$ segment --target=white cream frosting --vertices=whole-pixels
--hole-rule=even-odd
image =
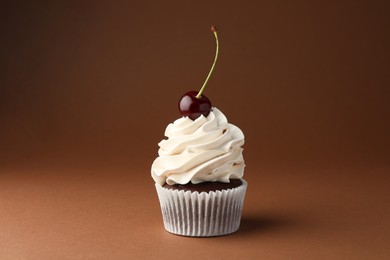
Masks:
[[[207,117],[201,116],[195,120],[185,117],[176,120],[167,126],[165,133],[166,138],[159,143],[160,148],[158,152],[159,156],[153,162],[151,171],[154,181],[162,186],[166,181],[169,185],[178,184],[186,184],[190,182],[195,184],[201,182],[216,181],[228,183],[230,179],[242,178],[245,165],[242,154],[244,141],[244,134],[239,128],[228,122],[225,116],[221,111],[214,107]]]

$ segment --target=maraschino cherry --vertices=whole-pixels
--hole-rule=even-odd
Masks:
[[[217,60],[219,49],[219,44],[216,26],[212,26],[211,29],[215,37],[216,43],[216,51],[214,60],[212,66],[206,79],[202,87],[199,92],[197,91],[190,91],[184,94],[180,99],[178,104],[180,113],[185,117],[189,117],[190,119],[194,120],[202,115],[206,117],[208,116],[211,110],[212,106],[210,100],[204,95],[202,93],[212,73]]]

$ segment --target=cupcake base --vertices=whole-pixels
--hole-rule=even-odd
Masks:
[[[235,188],[206,192],[175,190],[165,188],[158,184],[155,184],[161,207],[164,225],[165,229],[171,233],[184,236],[199,237],[207,237],[227,235],[238,230],[240,225],[243,203],[247,186],[247,182],[241,178],[242,184]]]

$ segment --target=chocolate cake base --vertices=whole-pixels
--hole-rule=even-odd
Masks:
[[[189,183],[184,185],[178,184],[170,185],[166,183],[162,186],[165,188],[173,190],[181,190],[195,192],[195,191],[202,192],[207,192],[221,190],[233,189],[242,185],[242,181],[239,179],[230,179],[230,183],[216,182],[204,182],[196,184]]]
[[[238,230],[240,223],[244,199],[247,187],[247,182],[243,179],[230,179],[231,183],[211,182],[197,184],[175,185],[170,186],[166,183],[163,187],[158,183],[155,184],[161,208],[165,229],[169,232],[178,235],[194,237],[209,237],[220,236],[230,234]],[[214,190],[217,192],[204,192]]]

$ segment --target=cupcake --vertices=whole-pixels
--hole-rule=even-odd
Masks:
[[[244,135],[238,127],[228,123],[223,113],[214,107],[207,117],[201,116],[194,120],[184,117],[176,120],[166,128],[165,135],[168,139],[159,142],[159,155],[152,164],[152,173],[161,207],[165,230],[169,232],[180,235],[201,237],[225,235],[237,231],[239,227],[242,209],[247,183],[242,178],[245,165],[242,154],[242,146],[244,142]]]
[[[165,133],[166,138],[159,143],[159,155],[154,161],[151,168],[151,174],[155,184],[161,208],[164,226],[168,232],[179,235],[197,237],[208,237],[226,235],[234,232],[239,229],[244,199],[247,187],[246,181],[242,178],[245,166],[243,156],[244,135],[238,127],[228,122],[226,116],[217,108],[212,106],[210,101],[202,92],[213,69],[218,55],[218,39],[215,27],[211,27],[217,43],[216,54],[212,68],[203,86],[199,92],[191,91],[182,96],[179,102],[179,110],[183,116],[167,126]]]

